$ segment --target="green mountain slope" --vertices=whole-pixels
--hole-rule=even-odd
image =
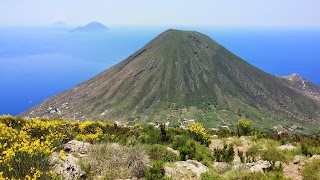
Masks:
[[[172,120],[169,118],[176,117],[180,123],[182,113],[187,118],[197,118],[211,120],[219,118],[234,119],[245,116],[259,122],[268,121],[277,122],[278,120],[306,124],[320,124],[320,104],[318,100],[292,88],[287,82],[276,76],[266,73],[243,60],[232,53],[207,36],[197,32],[191,31],[168,30],[159,35],[145,46],[118,64],[101,73],[89,80],[69,90],[48,99],[36,106],[21,114],[21,116],[32,117],[65,117],[78,119],[125,120],[134,120],[146,122],[160,120]],[[188,109],[189,117],[186,112],[182,109]],[[190,112],[190,108],[196,109]]]

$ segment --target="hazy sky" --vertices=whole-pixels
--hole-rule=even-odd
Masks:
[[[2,0],[0,6],[0,25],[47,25],[57,21],[63,21],[67,23],[76,25],[80,24],[84,24],[90,21],[99,21],[107,25],[184,25],[191,26],[195,25],[208,26],[261,26],[302,27],[307,26],[316,27],[320,27],[320,0],[160,0],[158,1],[146,0],[52,0]]]

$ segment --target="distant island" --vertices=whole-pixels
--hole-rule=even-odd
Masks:
[[[88,23],[87,25],[78,27],[70,31],[73,32],[104,32],[108,31],[108,28],[104,25],[98,22],[93,21],[93,22]]]

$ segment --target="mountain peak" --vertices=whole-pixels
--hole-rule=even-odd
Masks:
[[[301,81],[302,80],[303,82],[303,79],[300,75],[296,73],[293,73],[290,75],[286,77],[291,81]]]
[[[164,121],[171,118],[204,118],[209,121],[220,120],[215,118],[220,113],[226,119],[230,119],[230,123],[241,117],[245,116],[254,119],[272,119],[276,120],[289,119],[296,121],[308,121],[320,123],[315,120],[320,118],[320,102],[305,95],[292,88],[282,79],[264,72],[248,63],[235,55],[206,35],[193,31],[184,31],[171,29],[162,33],[136,52],[116,65],[108,69],[89,80],[67,91],[48,99],[37,106],[21,114],[22,116],[37,117],[64,117],[80,119],[114,119],[126,121]],[[180,115],[192,106],[197,109],[185,116]]]
[[[320,99],[320,87],[317,85],[309,81],[303,77],[296,73],[294,73],[288,76],[280,76],[278,77],[287,81],[290,87],[305,94],[313,97],[317,99]]]

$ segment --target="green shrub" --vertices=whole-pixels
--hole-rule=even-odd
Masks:
[[[146,150],[151,160],[155,161],[159,160],[163,160],[165,162],[173,162],[178,160],[178,158],[176,154],[166,149],[166,146],[155,144],[157,145],[146,145]]]
[[[201,180],[212,180],[219,179],[218,175],[215,174],[214,171],[212,171],[208,170],[210,171],[201,174]]]
[[[200,162],[204,165],[208,167],[210,167],[212,163],[213,159],[213,158],[211,150],[204,145],[203,145],[198,142],[195,143],[196,146],[195,159]]]
[[[187,140],[183,145],[178,148],[179,152],[180,152],[180,156],[181,160],[191,159],[195,158],[196,150],[196,141],[192,140]]]
[[[315,160],[309,164],[308,163],[302,171],[303,179],[310,180],[319,180],[320,178],[320,160]]]
[[[268,161],[272,164],[273,164],[277,161],[281,161],[284,162],[286,160],[285,155],[284,153],[280,151],[273,147],[270,147],[266,150],[264,150],[260,152],[261,157],[263,160],[267,160]]]
[[[220,162],[225,162],[229,163],[233,161],[234,159],[234,153],[233,146],[231,143],[229,146],[226,144],[225,144],[223,149],[215,149],[213,154],[215,161]]]
[[[301,153],[306,156],[312,156],[312,153],[309,146],[307,144],[303,143],[301,143]]]
[[[201,144],[201,143],[196,141],[192,139],[188,139],[187,136],[183,136],[179,138],[178,141],[173,144],[173,147],[178,149],[180,154],[180,159],[182,160],[191,159],[195,159],[207,166],[210,166],[213,159],[210,149],[207,148],[206,145]]]
[[[249,148],[248,149],[246,153],[247,159],[248,162],[252,162],[254,161],[257,156],[258,158],[259,152],[259,147],[255,145],[254,145]]]
[[[142,142],[140,143],[149,144],[156,144],[160,142],[161,142],[161,131],[153,126],[151,125],[147,125],[149,126],[145,126],[142,131],[142,134],[139,139]]]
[[[146,170],[145,177],[146,180],[159,180],[164,178],[165,174],[164,166],[164,162],[162,161],[156,161],[153,165]]]
[[[189,134],[184,134],[182,135],[177,137],[173,143],[172,142],[172,147],[175,149],[179,149],[177,148],[181,147],[186,144],[187,140],[188,140],[191,138],[187,135]]]
[[[283,176],[282,172],[276,171],[266,171],[265,174],[264,174],[260,172],[250,172],[246,170],[241,170],[237,171],[231,170],[222,175],[223,176],[219,179],[237,180],[285,180],[285,178]]]
[[[246,172],[242,172],[238,174],[236,179],[239,180],[254,180],[269,179],[265,177],[264,176],[262,173],[254,172],[256,173]]]

